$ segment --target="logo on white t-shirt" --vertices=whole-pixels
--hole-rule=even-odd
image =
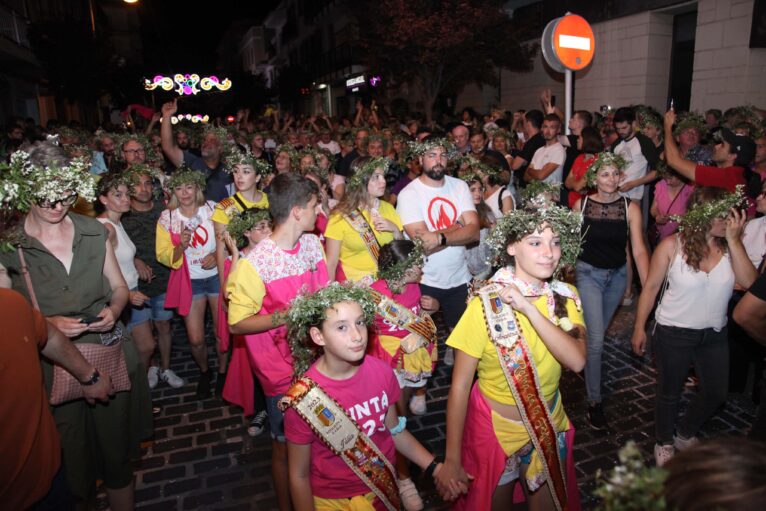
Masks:
[[[435,231],[447,228],[453,225],[457,218],[457,209],[453,202],[443,197],[434,197],[431,201],[428,207],[428,221],[429,219],[431,229]]]
[[[197,248],[204,247],[208,240],[209,234],[207,230],[204,226],[200,225],[194,232],[191,237],[190,244],[193,248]]]

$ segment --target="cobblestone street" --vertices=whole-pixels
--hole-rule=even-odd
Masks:
[[[270,439],[267,432],[253,439],[247,435],[245,419],[240,410],[215,399],[198,402],[194,396],[194,381],[197,371],[188,351],[173,353],[173,367],[179,375],[193,380],[183,388],[175,389],[161,385],[152,392],[156,403],[162,405],[162,411],[155,419],[155,436],[153,442],[146,444],[142,460],[136,463],[136,509],[166,511],[200,509],[233,510],[266,510],[277,509],[270,476]],[[649,458],[653,444],[652,427],[653,419],[654,371],[646,361],[630,355],[629,335],[633,319],[633,308],[622,308],[611,327],[604,355],[605,407],[613,432],[597,433],[589,429],[585,417],[584,382],[578,374],[565,373],[561,385],[566,409],[577,430],[575,456],[584,509],[593,509],[597,502],[591,497],[597,469],[608,469],[615,463],[617,450],[628,440],[635,440]],[[443,455],[445,439],[445,410],[451,370],[441,364],[428,390],[428,414],[410,420],[408,425],[413,434],[433,451]],[[706,426],[702,436],[729,434],[743,435],[753,419],[754,405],[742,395],[731,395],[727,405]],[[434,493],[432,486],[415,476],[415,480],[426,500],[426,509],[435,510],[448,508]]]

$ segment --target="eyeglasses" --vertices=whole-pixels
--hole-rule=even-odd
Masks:
[[[51,209],[55,208],[59,203],[64,207],[68,207],[72,205],[76,202],[78,196],[76,193],[70,195],[66,197],[55,201],[43,200],[38,202],[38,206],[45,209]]]
[[[134,155],[143,154],[141,155],[145,154],[145,150],[143,149],[131,149],[127,150],[122,150],[127,154],[132,154]]]

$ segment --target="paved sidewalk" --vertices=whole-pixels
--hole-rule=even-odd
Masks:
[[[193,382],[180,389],[173,389],[161,384],[153,392],[154,402],[163,406],[161,414],[155,417],[155,441],[146,444],[141,461],[136,464],[136,509],[165,511],[201,509],[256,511],[277,509],[270,476],[270,440],[267,433],[252,439],[246,433],[246,422],[239,409],[213,398],[200,403],[194,399],[194,381],[198,372],[187,350],[173,354],[173,369]],[[585,420],[584,382],[579,375],[567,371],[563,376],[561,386],[566,409],[577,430],[575,456],[584,509],[593,509],[597,501],[591,497],[597,469],[608,469],[615,463],[617,450],[628,440],[635,440],[649,458],[653,444],[653,406],[655,373],[647,361],[630,355],[629,336],[633,320],[633,310],[622,308],[611,327],[604,354],[605,409],[614,430],[608,434],[590,431]],[[440,365],[428,391],[428,414],[409,420],[408,429],[433,452],[443,454],[445,441],[445,410],[451,369]],[[731,395],[728,404],[706,426],[702,436],[745,433],[753,418],[754,406],[741,395]],[[427,503],[426,509],[435,510],[447,508],[434,493],[432,485],[416,480]],[[102,494],[101,509],[108,509]],[[176,328],[173,335],[181,337],[183,333]]]

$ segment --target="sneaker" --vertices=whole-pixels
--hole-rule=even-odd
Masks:
[[[665,465],[673,457],[675,453],[675,449],[673,445],[663,445],[655,444],[654,449],[654,455],[657,468]]]
[[[159,379],[159,367],[155,366],[151,366],[147,373],[148,384],[150,389],[154,389],[158,385]]]
[[[226,373],[217,373],[215,385],[214,394],[217,397],[221,398],[226,379]]]
[[[684,451],[698,444],[699,440],[697,437],[693,436],[687,439],[682,437],[680,436],[674,436],[674,440],[673,445],[677,451]]]
[[[200,372],[200,374],[195,393],[198,400],[204,400],[210,398],[211,394],[211,371],[209,370],[206,372]]]
[[[409,403],[409,408],[412,414],[419,416],[424,415],[427,411],[426,398],[425,394],[421,395],[415,394],[411,399]]]
[[[267,412],[263,410],[254,415],[251,420],[247,432],[249,436],[254,437],[258,436],[263,433],[265,429],[265,425],[268,418]]]
[[[177,375],[174,371],[170,369],[166,369],[161,371],[159,375],[160,380],[166,383],[173,388],[177,388],[181,387],[185,385],[185,380]]]
[[[444,357],[444,361],[443,359],[445,365],[450,367],[454,365],[454,349],[450,347],[448,347],[445,351]]]
[[[604,413],[602,403],[596,403],[588,407],[587,416],[591,426],[593,429],[601,431],[610,429]]]
[[[424,504],[419,494],[417,489],[411,479],[409,478],[403,480],[399,480],[398,483],[400,495],[403,506],[406,511],[420,511],[424,508]]]

